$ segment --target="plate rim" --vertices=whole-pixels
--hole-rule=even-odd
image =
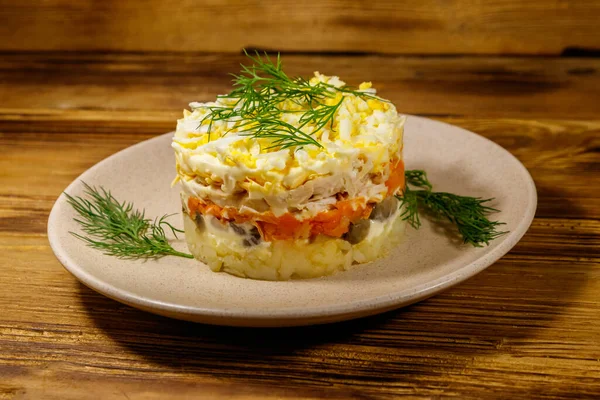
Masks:
[[[367,315],[374,314],[380,310],[388,310],[414,303],[460,283],[484,270],[510,251],[528,230],[534,218],[537,207],[537,192],[534,180],[525,166],[511,153],[495,142],[476,133],[455,125],[414,115],[404,114],[408,118],[441,125],[462,131],[488,143],[514,160],[526,179],[529,194],[526,213],[516,226],[498,246],[448,274],[431,281],[425,282],[410,289],[403,289],[370,298],[363,298],[336,305],[321,305],[308,308],[296,307],[277,310],[270,309],[242,308],[227,309],[221,308],[192,306],[157,300],[135,294],[130,291],[116,288],[89,273],[70,258],[67,251],[62,248],[58,234],[59,226],[58,220],[61,208],[66,204],[64,192],[68,192],[82,180],[83,176],[100,169],[115,158],[122,156],[151,141],[161,140],[168,135],[173,135],[172,131],[134,144],[105,158],[83,172],[64,189],[53,204],[47,223],[47,231],[50,247],[58,260],[66,270],[88,287],[112,299],[146,311],[178,318],[171,313],[199,317],[206,317],[207,321],[197,318],[193,319],[200,322],[213,323],[228,325],[240,325],[239,321],[255,320],[258,326],[265,326],[263,322],[278,320],[278,322],[329,318],[336,321],[353,318],[356,314]],[[233,320],[230,324],[219,320]],[[348,318],[335,319],[344,315]],[[245,323],[246,326],[255,326]]]

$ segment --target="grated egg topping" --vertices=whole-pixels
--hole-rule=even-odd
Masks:
[[[338,92],[326,101],[329,105],[342,102],[331,123],[321,129],[309,124],[302,127],[302,131],[313,136],[322,146],[312,145],[283,149],[273,148],[270,139],[244,136],[244,127],[239,127],[239,121],[210,121],[205,119],[211,106],[232,106],[232,99],[220,98],[210,103],[192,103],[178,122],[172,145],[175,151],[177,175],[176,180],[181,182],[185,196],[205,199],[223,207],[235,207],[242,211],[260,213],[269,210],[276,216],[291,212],[299,218],[308,218],[337,202],[341,194],[345,199],[361,198],[366,202],[380,202],[389,194],[386,185],[394,163],[402,160],[403,129],[405,117],[398,114],[393,104],[380,98],[364,98],[351,93]],[[303,110],[308,110],[309,104],[286,101],[279,105],[282,110],[290,111],[282,114],[282,120],[298,128]],[[322,82],[338,87],[346,85],[337,76],[327,76],[316,72],[310,81],[312,85]],[[359,85],[359,90],[373,95],[377,94],[369,81]]]

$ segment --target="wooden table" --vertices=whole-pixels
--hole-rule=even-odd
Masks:
[[[101,399],[226,398],[243,399],[378,398],[534,399],[600,398],[600,53],[600,4],[596,1],[493,0],[348,2],[343,0],[259,2],[199,2],[166,0],[81,2],[32,0],[26,4],[0,1],[0,399]],[[52,254],[46,235],[47,217],[55,199],[72,180],[95,163],[125,147],[173,129],[188,101],[207,101],[228,90],[231,72],[238,72],[241,47],[280,49],[289,74],[334,73],[353,84],[369,80],[404,113],[421,115],[455,124],[483,135],[509,150],[528,167],[538,187],[539,205],[531,229],[511,252],[480,274],[446,292],[412,306],[378,316],[338,324],[288,329],[242,329],[207,326],[167,319],[130,308],[91,291],[66,272]]]
[[[284,58],[292,73],[332,70],[352,81],[371,80],[405,112],[430,116],[470,129],[506,147],[528,167],[537,185],[540,203],[533,225],[519,244],[501,260],[467,282],[421,303],[379,316],[339,324],[289,329],[240,329],[205,326],[158,317],[117,303],[81,285],[56,260],[46,239],[46,224],[51,205],[64,188],[85,169],[120,149],[172,129],[187,101],[207,99],[228,89],[227,71],[235,71],[240,55],[179,56],[175,55],[75,55],[54,54],[5,55],[0,61],[0,178],[0,398],[44,398],[61,399],[99,398],[158,399],[168,394],[180,399],[197,394],[238,398],[385,398],[403,394],[424,398],[575,398],[600,396],[600,120],[600,60],[585,58],[489,58],[469,57],[289,56]]]

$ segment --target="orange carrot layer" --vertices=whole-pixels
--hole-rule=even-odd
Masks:
[[[395,160],[397,161],[392,161],[391,166],[390,176],[386,184],[387,189],[388,187],[388,195],[394,194],[400,187],[404,188],[405,182],[405,169],[404,165],[403,160]]]
[[[222,207],[207,200],[190,197],[188,201],[188,211],[193,218],[197,213],[214,216],[224,223],[231,221],[238,223],[251,222],[257,227],[265,241],[310,238],[320,234],[336,237],[340,237],[348,232],[350,223],[354,223],[361,219],[368,218],[374,205],[364,203],[364,198],[359,198],[339,201],[329,210],[321,212],[309,219],[301,220],[296,219],[290,212],[277,217],[270,211],[259,213],[248,212],[240,213],[235,207]],[[388,195],[394,194],[400,187],[404,187],[405,182],[404,175],[404,164],[402,160],[397,160],[391,164],[390,177],[386,183],[388,190]]]

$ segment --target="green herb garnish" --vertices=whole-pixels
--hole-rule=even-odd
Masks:
[[[254,57],[245,52],[246,56],[254,63],[250,66],[241,65],[242,70],[239,75],[233,75],[234,89],[228,94],[217,97],[231,100],[231,105],[205,106],[200,107],[208,110],[208,114],[201,120],[200,125],[208,122],[208,133],[209,141],[213,122],[218,121],[235,122],[233,129],[241,131],[240,135],[271,139],[271,148],[278,148],[282,149],[307,145],[323,146],[314,138],[315,133],[332,124],[335,116],[344,98],[343,94],[349,94],[386,101],[370,93],[352,89],[347,86],[339,87],[323,82],[313,84],[301,77],[290,78],[284,71],[279,53],[274,63],[266,53],[262,57],[257,51]],[[281,117],[285,113],[301,113],[298,127],[284,122]],[[285,110],[281,107],[287,100],[307,109],[299,110]],[[335,99],[340,92],[342,95],[340,101],[336,101],[332,104],[327,104],[327,100]],[[309,126],[315,126],[309,134],[302,129]]]
[[[488,244],[492,240],[507,233],[506,231],[497,231],[498,227],[505,223],[489,220],[486,215],[500,211],[484,204],[490,202],[493,198],[486,199],[464,196],[443,192],[434,192],[425,172],[421,170],[407,170],[405,174],[407,186],[402,196],[397,196],[404,207],[402,217],[413,227],[417,229],[422,225],[419,216],[419,208],[423,209],[437,219],[446,219],[456,226],[465,243],[469,243],[476,247],[481,247]]]
[[[153,221],[145,217],[145,211],[134,210],[132,203],[118,202],[111,193],[103,188],[97,189],[84,183],[85,188],[84,192],[89,198],[73,197],[65,193],[68,202],[81,217],[74,220],[81,225],[83,231],[90,236],[85,236],[72,232],[74,236],[86,242],[89,246],[100,250],[105,254],[128,259],[142,258],[147,259],[171,255],[189,258],[194,258],[191,254],[182,253],[173,249],[166,238],[165,229],[169,230],[176,236],[177,232],[184,232],[175,228],[165,220],[171,215],[165,215]]]

